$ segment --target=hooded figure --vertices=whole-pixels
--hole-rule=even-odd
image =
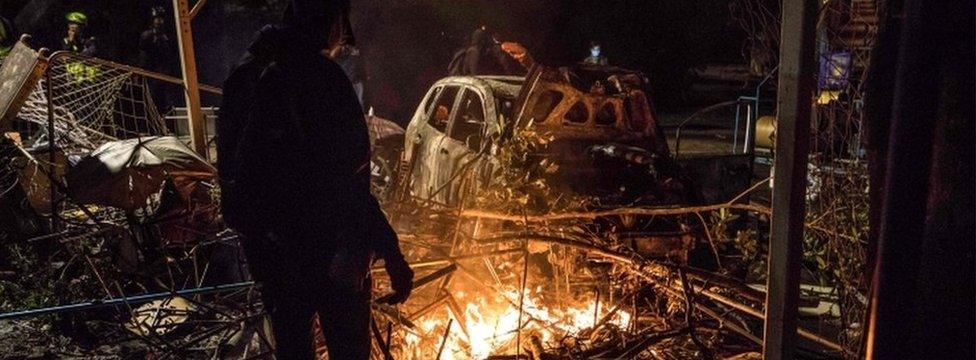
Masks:
[[[472,33],[469,45],[455,54],[449,66],[449,76],[497,75],[507,75],[515,73],[519,66],[514,60],[503,51],[500,44],[496,42],[485,28],[478,28]]]
[[[155,7],[150,11],[151,18],[148,29],[141,33],[139,43],[139,64],[144,68],[153,71],[171,75],[178,73],[179,69],[178,48],[173,35],[166,25],[167,14],[163,7]]]
[[[400,251],[396,237],[369,188],[369,141],[364,117],[352,85],[340,66],[326,58],[335,19],[348,11],[348,2],[295,0],[284,27],[263,29],[245,61],[232,72],[225,85],[224,102],[218,122],[219,169],[225,195],[223,207],[229,225],[239,231],[252,275],[262,286],[262,297],[275,329],[277,359],[313,359],[310,320],[318,313],[331,359],[369,359],[371,341],[369,337],[371,283],[368,269],[374,257],[382,258],[394,288],[393,302],[404,302],[411,290],[413,274]]]
[[[179,51],[174,34],[166,25],[167,14],[163,7],[159,6],[150,10],[151,18],[148,29],[141,33],[139,43],[139,49],[138,64],[145,69],[152,71],[169,75],[175,75],[180,73]],[[161,113],[165,113],[182,103],[183,93],[179,88],[160,81],[153,81],[149,83],[151,93],[154,101]]]

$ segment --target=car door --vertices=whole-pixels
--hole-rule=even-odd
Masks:
[[[487,116],[486,107],[486,96],[472,87],[466,87],[460,97],[455,115],[452,120],[448,135],[444,138],[438,151],[439,156],[443,158],[440,176],[441,185],[445,188],[444,194],[439,194],[439,200],[448,205],[457,205],[460,195],[459,191],[463,182],[471,179],[472,172],[477,170],[478,153],[487,145],[485,125]]]
[[[414,139],[417,143],[415,165],[412,182],[412,188],[414,195],[426,200],[442,202],[439,198],[441,181],[443,169],[443,158],[440,154],[439,150],[446,135],[447,129],[454,114],[458,95],[461,89],[459,85],[446,85],[439,92]]]

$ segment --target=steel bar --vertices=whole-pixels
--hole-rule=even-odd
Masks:
[[[520,247],[515,249],[511,249],[499,250],[490,252],[473,254],[468,254],[450,257],[445,259],[432,260],[410,263],[409,266],[414,269],[438,266],[445,265],[449,265],[459,260],[463,260],[486,257],[491,257],[524,252]],[[371,268],[371,273],[376,273],[384,271],[383,267],[380,266]]]
[[[57,209],[57,204],[58,188],[54,185],[57,183],[56,178],[56,164],[57,142],[53,98],[53,85],[51,71],[45,71],[45,80],[46,88],[48,124],[47,123],[48,149],[48,159],[49,165],[47,172],[50,184],[49,185],[50,222],[50,232],[60,232],[59,215]]]
[[[651,281],[656,281],[666,280],[673,271],[668,265],[651,262],[593,245],[574,240],[545,235],[527,234],[521,234],[520,238],[544,243],[564,245],[581,249],[606,257],[619,262],[623,265],[627,265],[632,272]],[[723,296],[699,287],[695,287],[700,294],[740,310],[761,320],[765,320],[765,314],[761,311]],[[797,334],[835,351],[841,351],[842,347],[834,342],[807,330],[799,328],[795,330]],[[697,281],[714,281],[718,284],[727,285],[728,281],[718,276],[701,276],[708,274],[689,272],[690,277],[698,277]],[[685,271],[695,270],[691,268],[682,267]],[[752,293],[743,293],[744,296]]]
[[[191,19],[196,17],[203,8],[207,2],[207,0],[198,0],[194,5],[190,11],[189,16]]]
[[[391,353],[389,346],[390,346],[389,342],[385,341],[376,323],[375,318],[370,318],[370,327],[374,337],[384,357],[384,360],[393,360],[394,358]]]
[[[717,302],[754,317],[761,320],[765,320],[765,315],[762,311],[741,303],[722,295],[700,287],[694,286],[700,294],[705,296]],[[808,330],[798,327],[796,331],[797,335],[819,344],[829,349],[840,352],[844,351],[843,347],[835,342],[825,338]]]
[[[57,55],[68,56],[99,65],[114,68],[148,78],[173,84],[182,86],[184,83],[182,78],[152,71],[99,58],[87,57],[83,55],[58,51],[51,56],[52,61]],[[222,95],[222,89],[216,86],[204,84],[199,84],[199,90],[218,95]]]
[[[421,278],[415,281],[413,285],[413,290],[416,290],[436,280],[452,273],[457,270],[457,266],[453,264],[436,271]],[[395,294],[388,294],[376,299],[375,302],[379,303],[383,303],[388,302]]]
[[[449,335],[450,333],[451,327],[453,324],[453,319],[449,319],[438,351],[436,359],[440,360],[442,354],[445,348],[446,343]]]
[[[665,207],[643,208],[623,208],[603,211],[562,213],[538,215],[505,214],[478,210],[464,210],[459,215],[463,217],[478,217],[488,219],[508,221],[523,223],[534,223],[563,220],[588,219],[627,215],[664,216],[689,214],[697,212],[708,212],[726,209],[738,209],[767,214],[771,211],[760,205],[723,203],[710,205],[693,207]]]
[[[729,321],[713,310],[705,306],[696,305],[696,308],[701,312],[719,322],[720,328],[726,328],[740,335],[758,345],[762,345],[762,339],[757,336],[746,329],[736,324]]]
[[[764,327],[764,359],[769,360],[795,359],[796,355],[799,290],[801,266],[807,181],[807,170],[812,106],[817,67],[815,52],[816,26],[819,2],[804,0],[783,0],[782,5],[782,16],[778,94],[776,153],[774,161],[775,175],[773,180],[772,209],[767,275],[766,317]]]
[[[470,341],[472,335],[468,332],[468,328],[464,310],[453,295],[450,294],[445,291],[442,292],[446,294],[445,304],[446,304],[448,310],[459,323],[461,330],[464,334]]]
[[[752,204],[733,203],[757,187],[753,187],[737,197],[732,201],[725,203],[691,207],[657,207],[635,208],[620,208],[611,210],[588,212],[577,212],[534,215],[516,215],[477,210],[466,210],[460,213],[462,217],[476,217],[488,219],[526,223],[541,223],[560,220],[593,219],[608,217],[631,215],[644,216],[670,216],[717,211],[722,209],[743,210],[765,215],[771,216],[773,211],[768,207]],[[860,239],[813,224],[805,224],[812,230],[853,241],[860,241]]]
[[[442,304],[447,300],[448,295],[441,295],[441,296],[425,306],[411,314],[409,314],[408,319],[412,321],[416,320],[424,316]]]
[[[694,306],[700,311],[718,321],[721,327],[725,327],[743,336],[758,345],[762,345],[762,339],[748,331],[748,330],[737,325],[729,322],[718,313],[704,305],[699,303],[695,303]],[[661,287],[667,292],[676,297],[682,297],[682,292],[674,288]]]
[[[688,332],[689,328],[680,328],[647,335],[634,346],[625,353],[615,358],[618,359],[635,359],[643,350],[657,342],[669,338],[683,335]]]
[[[104,301],[94,301],[44,308],[26,310],[0,314],[0,320],[8,320],[26,317],[32,317],[55,313],[64,313],[91,310],[101,308],[144,303],[174,296],[186,296],[191,295],[215,293],[246,288],[255,286],[254,282],[241,282],[243,283],[230,284],[182,290],[171,292],[158,293],[126,297],[122,297]]]
[[[681,286],[682,292],[685,302],[685,325],[688,331],[688,335],[701,352],[704,359],[715,359],[711,351],[698,337],[696,333],[696,320],[693,313],[698,306],[687,277],[684,271],[679,268],[678,273],[682,283]]]

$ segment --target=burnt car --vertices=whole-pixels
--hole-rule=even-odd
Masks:
[[[497,178],[499,152],[510,145],[514,134],[528,127],[551,138],[543,153],[530,155],[553,164],[554,171],[546,174],[547,184],[560,193],[569,193],[596,200],[590,208],[613,208],[623,206],[674,206],[702,202],[692,191],[693,181],[684,176],[670,153],[667,141],[644,90],[646,79],[639,73],[611,67],[552,68],[535,66],[526,77],[496,76],[449,77],[435,83],[423,99],[404,133],[404,151],[401,164],[401,194],[434,206],[459,207],[466,194]],[[648,218],[639,221],[625,220],[611,224],[595,222],[602,229],[614,229],[618,238],[627,241],[644,253],[660,255],[687,251],[693,242],[693,232],[681,218]],[[464,174],[475,174],[474,181],[464,181]]]
[[[643,89],[645,78],[639,73],[607,67],[555,68],[535,67],[526,77],[474,76],[445,78],[434,84],[416,111],[405,132],[405,163],[409,164],[406,186],[411,196],[445,206],[457,206],[463,190],[458,174],[467,169],[490,173],[496,154],[517,131],[531,125],[535,131],[545,134],[553,139],[539,158],[552,162],[558,170],[548,175],[549,183],[563,191],[599,199],[607,206],[632,205],[665,205],[695,202],[681,178],[668,149],[667,142]]]

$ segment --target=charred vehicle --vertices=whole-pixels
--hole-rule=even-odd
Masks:
[[[412,196],[445,206],[457,206],[463,190],[458,179],[461,172],[468,169],[483,173],[479,180],[490,181],[485,173],[491,172],[492,159],[514,134],[530,126],[553,139],[544,153],[534,154],[539,160],[553,162],[555,170],[547,177],[550,183],[561,190],[602,199],[605,205],[666,205],[692,202],[679,178],[664,137],[649,102],[641,89],[644,79],[639,73],[607,68],[555,69],[538,67],[527,77],[450,77],[437,82],[427,94],[406,130],[404,159],[411,165],[407,187]]]
[[[717,182],[690,178],[671,154],[666,136],[644,91],[645,78],[639,73],[607,67],[556,68],[534,67],[526,77],[475,76],[446,78],[434,84],[422,101],[405,132],[401,187],[405,195],[426,203],[446,207],[458,207],[474,189],[482,188],[496,179],[499,165],[497,155],[512,143],[512,139],[525,129],[544,134],[551,139],[542,153],[529,155],[553,165],[545,180],[560,194],[572,194],[592,199],[587,208],[596,210],[632,206],[653,207],[691,205],[714,201],[717,197],[697,185]],[[621,219],[618,223],[594,225],[616,231],[619,238],[650,255],[672,254],[687,251],[693,243],[694,231],[682,217],[648,219]],[[462,181],[465,173],[474,173],[476,181]]]

